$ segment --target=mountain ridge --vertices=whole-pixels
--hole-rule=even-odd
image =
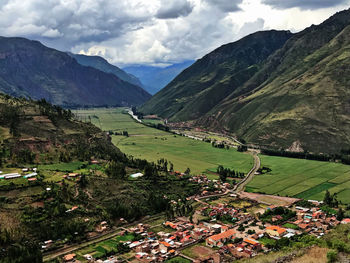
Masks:
[[[51,103],[63,106],[82,106],[123,105],[137,105],[142,103],[147,100],[150,96],[146,91],[139,87],[126,82],[113,75],[93,68],[80,65],[76,60],[65,53],[45,46],[38,41],[29,40],[25,38],[14,38],[0,37],[0,91],[10,95],[29,97],[33,99],[40,99],[44,98]]]
[[[92,56],[80,54],[76,54],[69,52],[67,52],[67,54],[76,59],[78,63],[84,66],[89,66],[104,72],[107,73],[111,73],[115,75],[122,80],[134,85],[141,87],[143,87],[143,86],[140,80],[136,77],[135,76],[124,71],[118,67],[109,63],[107,60],[102,57],[98,56]]]
[[[203,99],[202,104],[210,106],[194,115],[190,108],[197,110],[198,100],[187,100],[187,107],[175,107],[188,98],[186,92],[190,92],[194,88],[200,89],[204,87],[202,83],[192,86],[192,79],[198,77],[198,71],[195,67],[200,60],[180,75],[162,91],[141,107],[141,111],[147,114],[151,112],[170,119],[170,121],[194,121],[194,125],[211,129],[220,129],[244,139],[249,142],[263,146],[286,150],[296,144],[300,144],[300,148],[305,151],[325,153],[335,153],[350,147],[350,90],[349,68],[350,62],[348,35],[350,23],[350,10],[345,10],[334,15],[319,25],[313,25],[300,32],[294,34],[279,48],[270,54],[259,66],[258,70],[229,93],[212,103],[210,101],[213,96]],[[212,94],[219,93],[225,80],[223,78],[216,82],[218,87],[212,90]],[[224,74],[231,76],[241,71],[222,67]],[[203,69],[207,77],[215,71]],[[228,53],[219,48],[215,51],[223,52],[222,57]],[[182,93],[179,89],[180,84],[187,91]],[[195,93],[194,98],[199,98],[202,91]],[[208,54],[201,59],[207,59]]]

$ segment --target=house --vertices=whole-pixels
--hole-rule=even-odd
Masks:
[[[63,257],[64,261],[67,262],[73,261],[73,260],[76,256],[76,254],[72,253],[73,254],[68,254]]]
[[[37,176],[37,173],[35,172],[28,174],[23,177],[25,178],[29,178]]]
[[[12,179],[21,177],[22,176],[18,173],[12,173],[8,174],[5,174],[3,175],[4,179]]]
[[[271,236],[279,237],[283,235],[286,231],[286,229],[284,228],[282,228],[278,226],[270,226],[266,228],[266,233],[270,235]]]
[[[167,242],[161,241],[159,243],[159,247],[160,251],[164,251],[167,252],[171,249],[171,245]]]
[[[28,178],[29,183],[30,182],[37,181],[37,178],[33,177],[35,178]]]
[[[235,231],[232,229],[229,230],[222,233],[211,236],[206,239],[206,245],[212,247],[216,246],[220,247],[221,246],[228,241],[233,239],[235,235]]]
[[[254,250],[258,250],[258,251],[262,249],[262,245],[256,240],[252,238],[247,238],[242,241],[250,245]]]
[[[342,220],[341,223],[342,224],[350,224],[350,218],[346,218]]]

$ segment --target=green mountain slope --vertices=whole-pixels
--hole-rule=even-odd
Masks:
[[[312,26],[294,35],[279,49],[262,62],[260,68],[248,79],[224,98],[214,105],[207,100],[211,109],[199,116],[191,115],[189,109],[186,114],[183,109],[167,115],[167,111],[163,108],[154,110],[154,112],[175,121],[180,120],[196,120],[196,125],[228,131],[252,143],[272,147],[295,150],[296,148],[316,152],[338,152],[342,149],[349,148],[350,142],[350,65],[349,40],[350,10],[346,10],[333,16],[318,26]],[[167,91],[175,95],[178,91],[174,88]],[[152,100],[142,108],[148,110],[147,106]],[[189,78],[187,83],[192,83]],[[220,94],[219,89],[215,91]],[[185,78],[182,83],[186,83]]]
[[[99,56],[90,56],[78,54],[68,53],[67,54],[76,59],[78,63],[84,66],[89,66],[97,69],[104,72],[113,74],[122,80],[137,86],[142,87],[142,83],[141,82],[138,78],[131,74],[129,74],[116,66],[113,65],[109,63],[103,58]]]
[[[65,106],[80,105],[88,105],[92,106],[107,105],[136,105],[142,103],[151,96],[141,88],[126,82],[111,74],[106,73],[91,67],[86,67],[77,63],[77,61],[65,53],[46,47],[39,42],[35,41],[31,41],[23,38],[10,38],[0,37],[0,91],[15,96],[23,96],[38,99],[44,98],[52,103]]]
[[[234,91],[236,90],[256,73],[262,67],[261,63],[270,55],[284,44],[292,35],[289,31],[267,31],[265,32],[258,32],[248,36],[239,41],[222,46],[204,57],[185,70],[168,85],[144,105],[142,106],[142,110],[146,113],[156,113],[173,120],[183,120],[196,119],[209,111],[214,106]]]

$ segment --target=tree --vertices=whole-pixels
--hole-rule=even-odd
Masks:
[[[191,168],[187,168],[184,173],[186,175],[190,175],[191,170],[189,169]]]
[[[227,178],[227,174],[220,174],[219,177],[220,175],[220,179],[222,182],[226,182]]]
[[[126,176],[125,165],[122,163],[118,163],[114,161],[112,161],[107,165],[106,172],[106,173],[109,177],[114,178],[124,179]]]
[[[327,189],[326,191],[323,202],[327,205],[330,205],[332,201],[332,199],[329,191]]]
[[[337,216],[336,217],[338,221],[339,221],[343,220],[344,216],[344,212],[342,208],[340,208],[337,212]]]

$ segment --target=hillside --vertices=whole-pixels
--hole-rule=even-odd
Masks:
[[[155,94],[163,88],[168,84],[180,73],[185,69],[193,64],[194,61],[186,61],[181,63],[177,63],[170,66],[164,67],[147,66],[141,65],[135,66],[131,66],[123,68],[125,71],[139,78],[144,86],[145,91],[146,90],[151,94]]]
[[[222,64],[229,63],[230,59],[225,58],[231,49],[220,48],[201,59],[181,74],[177,78],[142,107],[145,113],[155,113],[175,121],[196,120],[196,125],[212,128],[218,128],[233,133],[249,142],[277,148],[305,150],[315,152],[338,152],[342,149],[350,148],[350,114],[349,66],[350,62],[349,51],[350,10],[346,10],[333,16],[318,26],[312,26],[297,34],[289,35],[289,39],[276,50],[261,60],[258,67],[254,66],[256,70],[244,78],[230,89],[225,89],[225,79],[216,79],[211,85],[211,96],[205,96],[208,91],[206,78],[217,75],[218,70],[208,67],[204,70],[202,65],[204,60],[208,65],[210,57],[217,53],[217,57],[224,57]],[[223,75],[230,79],[242,73],[241,68],[217,67],[221,69]],[[259,39],[255,45],[264,46],[264,42]],[[237,61],[245,61],[246,56]],[[228,46],[240,43],[243,39]],[[252,71],[252,66],[246,68]]]
[[[148,101],[141,109],[144,113],[156,113],[164,117],[170,118],[174,121],[192,120],[202,116],[218,103],[243,84],[259,70],[262,66],[262,62],[275,51],[284,45],[286,40],[292,36],[291,32],[283,31],[268,31],[264,32],[259,32],[248,36],[236,42],[225,45],[215,50],[201,59],[197,61],[190,67],[185,70],[179,75],[167,86]]]
[[[22,98],[13,98],[7,95],[0,94],[0,140],[2,151],[0,155],[0,166],[17,164],[34,163],[67,162],[77,160],[89,160],[91,157],[108,159],[119,156],[121,159],[124,155],[111,143],[107,135],[92,124],[79,122],[75,120],[73,115],[70,110],[65,110],[57,106],[53,106],[44,100],[36,102],[27,100]]]
[[[122,80],[137,86],[142,87],[142,84],[138,78],[132,75],[127,73],[121,69],[109,63],[103,58],[99,56],[90,56],[79,54],[75,54],[68,52],[67,54],[76,59],[78,63],[84,66],[89,66],[104,72],[113,74]]]
[[[142,103],[148,99],[150,95],[140,87],[133,85],[122,80],[112,74],[108,74],[99,70],[89,67],[82,66],[74,59],[65,53],[47,47],[36,41],[32,41],[22,38],[10,38],[0,37],[0,91],[10,95],[29,97],[35,99],[39,99],[44,98],[48,101],[57,105],[68,106],[86,105],[90,106],[111,105],[137,105]]]

